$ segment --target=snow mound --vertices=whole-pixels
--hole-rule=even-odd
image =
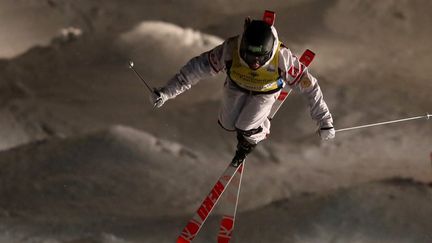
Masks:
[[[324,243],[331,242],[335,243],[352,242],[364,243],[387,242],[391,243],[406,242],[431,242],[432,238],[430,231],[432,224],[430,220],[432,216],[432,207],[430,203],[432,199],[432,186],[425,184],[419,183],[410,179],[397,178],[384,181],[367,183],[318,195],[305,195],[273,203],[260,209],[240,214],[236,223],[235,237],[242,242],[254,242],[254,239],[266,239],[266,242],[292,242],[297,243],[320,242]]]
[[[348,1],[340,0],[332,8],[328,10],[326,22],[329,28],[338,32],[346,33],[366,40],[371,39],[375,40],[378,36],[387,40],[393,40],[406,37],[412,39],[411,33],[417,37],[426,35],[430,37],[431,31],[428,25],[432,20],[428,10],[432,8],[432,2],[423,0],[419,1],[411,1],[405,0],[401,1],[393,0],[380,1],[366,0],[360,0]]]
[[[177,50],[181,50],[187,47],[195,49],[196,48],[210,48],[222,43],[223,40],[215,36],[205,34],[190,28],[183,28],[171,23],[159,21],[145,21],[136,26],[134,29],[121,35],[120,38],[127,43],[132,44],[142,44],[142,39],[152,44],[157,43],[161,43],[170,49],[166,50],[169,52]]]
[[[29,122],[23,110],[17,111],[14,109],[20,109],[13,105],[6,108],[0,109],[0,128],[1,126],[0,135],[0,150],[6,150],[14,147],[41,139],[46,138],[48,135],[43,124]]]
[[[64,139],[51,139],[17,148],[0,154],[0,165],[2,169],[0,173],[0,197],[9,199],[1,201],[0,206],[8,212],[26,215],[40,214],[46,217],[57,216],[61,217],[98,216],[105,217],[118,216],[151,217],[178,213],[183,211],[190,204],[189,200],[197,200],[193,188],[188,189],[185,177],[194,178],[195,172],[204,178],[209,174],[205,171],[193,171],[196,166],[204,170],[203,166],[197,166],[199,156],[181,145],[173,142],[160,140],[149,134],[125,126],[114,126],[109,129],[81,136]]]
[[[407,242],[426,243],[431,242],[430,230],[432,226],[430,219],[432,215],[432,185],[418,182],[411,179],[397,177],[395,178],[359,184],[341,189],[321,192],[316,194],[298,194],[286,199],[270,203],[258,209],[238,213],[233,234],[233,242],[267,242],[290,243],[379,243],[403,243]],[[163,219],[157,226],[150,223],[139,239],[143,242],[172,242],[191,215],[187,215],[183,218]],[[211,215],[196,238],[196,242],[211,242],[217,234],[221,217],[220,215]],[[173,225],[177,225],[177,231]]]
[[[18,81],[9,81],[8,77],[6,76],[4,81],[0,83],[0,150],[6,150],[16,146],[44,138],[51,135],[51,129],[38,117],[41,110],[32,103],[34,96],[33,92],[25,85]]]
[[[144,21],[131,30],[120,35],[118,39],[118,44],[121,50],[139,63],[143,63],[151,66],[155,64],[163,65],[164,70],[171,70],[176,71],[189,59],[222,43],[223,40],[215,36],[208,35],[194,30],[190,28],[184,28],[170,23],[158,21]],[[153,68],[149,68],[149,70],[145,69],[144,73],[148,74]]]
[[[188,60],[221,44],[224,41],[218,37],[210,35],[188,28],[183,28],[174,24],[160,21],[144,21],[129,31],[120,34],[115,44],[122,55],[133,60],[136,65],[136,69],[143,75],[144,79],[149,80],[152,86],[160,86],[165,84]],[[202,101],[203,100],[220,98],[220,92],[214,92],[214,90],[221,90],[224,77],[221,75],[215,78],[203,80],[195,87],[191,91],[191,95],[186,98],[180,97],[180,99],[189,103]],[[210,79],[212,82],[205,81]]]

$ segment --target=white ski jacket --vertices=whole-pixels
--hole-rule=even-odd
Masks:
[[[233,50],[241,37],[235,36],[224,41],[221,45],[217,46],[211,50],[193,58],[184,66],[180,70],[161,90],[169,99],[173,98],[189,89],[201,80],[218,74],[223,72],[226,73],[230,62],[233,58]],[[299,69],[300,63],[298,59],[289,49],[283,45],[278,49],[279,53],[279,62],[278,67],[281,79],[287,85],[295,91],[305,96],[308,102],[312,119],[316,121],[319,127],[333,127],[333,122],[332,117],[327,105],[324,100],[322,92],[316,78],[312,76],[306,67],[302,79],[296,81],[296,75],[290,75],[289,70],[295,68]],[[227,75],[226,82],[233,82]]]

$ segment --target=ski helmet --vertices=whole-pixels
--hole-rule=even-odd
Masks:
[[[269,24],[263,21],[259,20],[252,20],[251,22],[246,24],[244,32],[242,36],[240,47],[240,55],[243,60],[250,66],[258,61],[261,67],[263,65],[271,58],[272,54],[275,37]]]

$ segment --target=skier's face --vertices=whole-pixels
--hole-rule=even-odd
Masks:
[[[269,24],[263,21],[259,20],[254,20],[245,24],[245,29],[241,38],[240,47],[240,54],[242,58],[248,65],[252,69],[257,69],[262,66],[272,57],[273,47],[276,41],[276,37],[273,33],[272,28]]]
[[[250,68],[255,70],[264,65],[267,60],[269,60],[271,53],[267,53],[265,54],[259,55],[245,51],[245,52],[242,53],[243,60],[247,63]]]

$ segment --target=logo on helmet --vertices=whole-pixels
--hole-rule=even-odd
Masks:
[[[247,47],[248,51],[252,52],[253,53],[263,53],[263,47],[262,45],[258,46],[251,46],[251,45]]]

